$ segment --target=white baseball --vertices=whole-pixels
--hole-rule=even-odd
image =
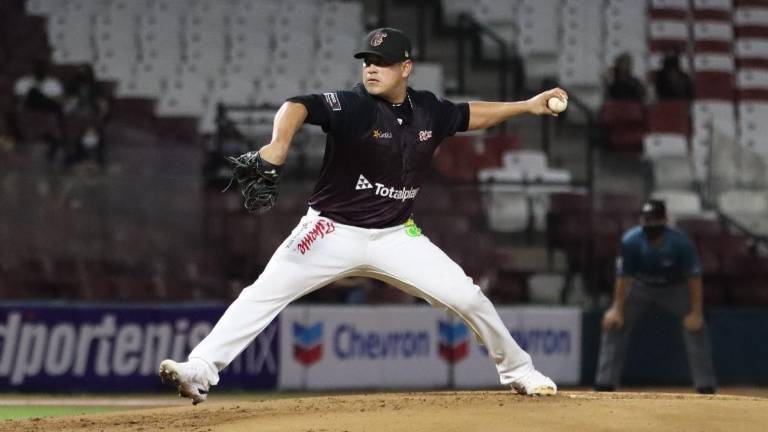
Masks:
[[[547,104],[549,109],[556,113],[564,112],[567,107],[567,100],[564,101],[556,97],[552,97],[548,99]]]

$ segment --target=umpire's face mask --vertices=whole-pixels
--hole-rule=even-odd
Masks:
[[[658,239],[663,236],[666,226],[665,224],[649,224],[642,226],[643,232],[646,237],[649,241],[654,241]]]

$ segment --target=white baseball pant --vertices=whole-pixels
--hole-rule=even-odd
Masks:
[[[260,276],[253,284],[245,288],[225,312],[208,336],[194,348],[188,357],[202,359],[217,372],[223,369],[258,336],[275,317],[291,302],[335,280],[351,276],[372,277],[386,282],[437,307],[451,310],[467,324],[486,347],[504,385],[510,385],[533,369],[531,358],[513,339],[489,300],[457,264],[427,238],[405,225],[379,229],[363,228],[336,223],[311,208],[276,251]],[[210,383],[215,384],[219,381],[217,375]]]

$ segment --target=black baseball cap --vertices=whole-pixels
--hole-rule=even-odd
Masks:
[[[354,55],[355,58],[362,58],[368,55],[375,55],[390,63],[398,63],[411,58],[411,40],[401,30],[386,27],[373,30],[365,37],[363,44],[363,48]]]
[[[652,199],[644,202],[641,212],[641,216],[645,219],[659,219],[666,218],[666,207],[664,201],[656,199]]]

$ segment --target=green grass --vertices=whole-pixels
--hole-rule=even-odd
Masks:
[[[52,406],[0,406],[0,420],[10,420],[30,418],[37,418],[55,416],[78,415],[93,414],[114,411],[124,409],[120,407],[74,407]]]

